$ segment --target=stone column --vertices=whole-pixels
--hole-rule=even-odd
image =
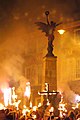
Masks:
[[[53,89],[56,93],[57,91],[57,57],[56,56],[46,57],[48,56],[44,57],[43,62],[43,77],[42,86],[42,90],[44,90],[45,86],[44,87],[45,83],[47,83],[49,84],[49,91],[52,92],[53,92]],[[55,95],[51,95],[49,96],[49,100],[52,105],[54,108],[54,115],[57,116],[59,115],[59,111],[58,110],[60,99],[58,99],[58,95],[59,96],[57,92]],[[43,103],[47,102],[46,101],[44,97],[42,97],[41,102],[43,99],[44,102]]]
[[[51,56],[53,57],[44,57],[43,62],[43,81],[42,86],[45,86],[44,85],[44,83],[49,83],[49,90],[51,91],[55,90],[53,91],[57,91],[57,57],[55,56]],[[44,87],[42,87],[43,90]]]

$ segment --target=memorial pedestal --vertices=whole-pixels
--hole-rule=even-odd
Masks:
[[[55,94],[49,95],[49,101],[54,108],[54,115],[57,116],[59,115],[59,110],[58,110],[60,99],[59,92],[57,92],[57,57],[56,56],[48,57],[46,56],[43,60],[43,77],[42,90],[45,90],[45,83],[48,83],[49,85],[49,91],[47,92],[51,92],[55,91],[57,93]],[[44,95],[43,100],[45,103],[46,101],[45,96]],[[59,100],[58,98],[59,96]]]
[[[44,86],[45,83],[48,83],[49,85],[49,90],[51,91],[55,90],[53,91],[57,91],[57,57],[55,56],[51,57],[44,57],[43,62],[43,81],[42,85]],[[42,89],[44,89],[43,86]]]

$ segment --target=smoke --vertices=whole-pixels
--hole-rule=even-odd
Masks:
[[[9,87],[8,81],[9,81],[8,75],[6,71],[5,70],[1,68],[0,71],[0,90],[3,92],[4,89]]]
[[[42,8],[41,7],[43,5],[43,1],[38,3],[36,0],[38,6],[40,7],[34,7],[36,6],[36,3],[32,4],[32,2],[30,2],[27,4],[26,0],[24,5],[23,1],[19,4],[15,4],[15,7],[10,7],[14,5],[10,2],[7,5],[7,12],[5,9],[6,0],[2,7],[3,8],[1,12],[0,13],[2,12],[2,21],[0,24],[3,27],[0,27],[0,62],[1,66],[0,71],[0,89],[2,90],[9,87],[9,83],[11,83],[13,85],[12,79],[17,82],[20,80],[21,75],[23,78],[21,78],[22,82],[20,85],[21,87],[21,84],[23,89],[25,85],[25,82],[23,86],[23,81],[27,82],[26,81],[26,79],[24,80],[23,66],[25,60],[24,59],[22,55],[22,53],[26,54],[28,56],[33,55],[36,59],[37,56],[37,63],[41,63],[42,55],[45,56],[47,49],[47,38],[45,38],[44,34],[38,31],[35,31],[36,27],[34,29],[33,27],[34,22],[38,21],[37,17],[41,19],[41,21],[46,18],[44,17],[43,19],[42,15],[47,9],[50,10],[50,18],[59,22],[60,19],[65,20],[63,21],[70,20],[70,15],[72,15],[72,7],[74,10],[74,2],[70,1],[71,0],[65,2],[62,0],[59,2],[57,2],[54,0],[54,4],[52,4],[53,2],[53,0],[49,1],[47,0],[47,2],[44,2],[44,9]],[[60,79],[60,75],[58,73],[58,80],[62,80],[60,81],[59,82],[59,87],[63,92],[64,90],[67,97],[68,98],[72,99],[72,97],[70,97],[72,94],[72,92],[69,92],[70,90],[66,82],[67,80],[71,80],[71,76],[70,75],[72,72],[69,67],[67,70],[66,64],[67,65],[65,61],[66,61],[68,55],[69,57],[72,55],[72,51],[74,48],[74,43],[72,35],[65,32],[66,35],[63,37],[61,37],[57,42],[57,38],[55,39],[54,44],[54,49],[55,53],[59,59],[59,69],[61,65],[63,68],[58,72],[62,75]],[[28,57],[27,56],[27,60],[25,55],[25,57],[26,61],[25,63],[29,65],[27,61]],[[75,55],[79,55],[79,51],[78,54],[75,53]],[[38,10],[34,11],[34,9],[35,8]],[[12,8],[16,8],[14,9],[12,11]],[[66,88],[68,88],[67,90],[66,92]],[[2,24],[3,22],[4,24],[4,25]],[[5,21],[4,19],[5,17]],[[64,64],[64,68],[63,66]],[[66,67],[66,71],[65,69]]]

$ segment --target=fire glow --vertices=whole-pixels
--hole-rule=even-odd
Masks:
[[[4,104],[7,108],[7,106],[12,104],[11,101],[11,88],[7,88],[3,90],[4,100]]]
[[[26,90],[24,94],[24,96],[27,96],[29,100],[31,92],[30,86],[30,82],[27,82],[26,85]]]

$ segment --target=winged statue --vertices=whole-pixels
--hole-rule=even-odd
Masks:
[[[52,45],[54,38],[54,32],[56,27],[62,23],[58,23],[51,21],[49,23],[48,14],[49,16],[49,11],[46,11],[45,14],[47,19],[47,23],[42,22],[38,22],[34,23],[38,26],[38,29],[47,34],[45,34],[48,38],[48,49],[47,47],[48,52],[48,56],[53,56],[53,52],[52,54],[53,48],[53,43]]]
[[[43,32],[45,32],[47,37],[50,35],[52,35],[55,30],[56,26],[57,26],[62,23],[58,23],[58,24],[52,21],[49,23],[38,22],[34,23],[39,27],[37,28]]]

